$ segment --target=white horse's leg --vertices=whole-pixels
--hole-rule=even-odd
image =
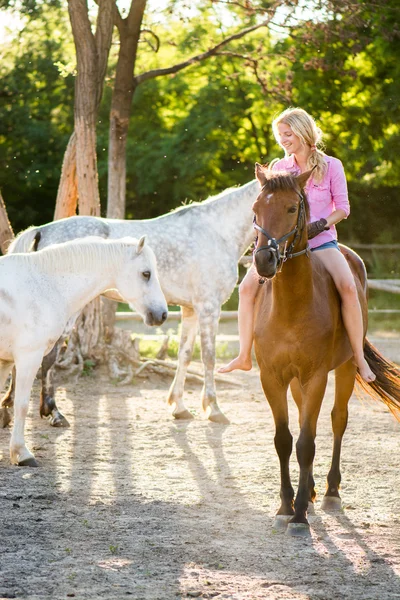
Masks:
[[[11,463],[21,466],[38,466],[34,456],[25,445],[24,434],[25,419],[27,414],[31,390],[35,376],[40,366],[43,355],[43,352],[32,355],[28,355],[25,360],[19,358],[16,362],[16,384],[14,404],[14,422],[10,444],[10,453]]]
[[[197,331],[198,321],[197,316],[193,309],[182,307],[182,315],[181,336],[179,348],[177,371],[169,391],[168,399],[168,403],[172,408],[172,413],[175,419],[193,419],[192,415],[186,408],[183,402],[184,385],[188,366],[191,360],[195,338]]]
[[[229,421],[220,409],[217,403],[214,375],[215,363],[215,348],[216,336],[220,311],[219,305],[217,310],[212,311],[205,309],[198,312],[199,318],[201,342],[202,360],[204,367],[204,386],[202,392],[202,405],[208,419],[214,422],[227,424]]]
[[[2,389],[14,363],[10,362],[0,361],[0,390]],[[2,404],[0,411],[0,427],[6,427],[10,423],[11,419],[10,413],[7,406]]]

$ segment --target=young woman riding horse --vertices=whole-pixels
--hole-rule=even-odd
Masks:
[[[384,402],[399,418],[400,410],[400,368],[388,361],[365,339],[364,350],[368,363],[377,377],[370,383],[362,379],[353,360],[353,353],[341,314],[340,298],[329,270],[321,257],[327,250],[312,253],[308,247],[307,225],[310,209],[303,189],[313,170],[296,176],[256,165],[256,175],[261,187],[260,193],[253,207],[256,229],[260,232],[253,260],[258,276],[265,280],[256,299],[254,333],[256,354],[262,385],[275,421],[275,444],[281,467],[281,504],[277,514],[276,525],[294,535],[308,534],[309,526],[307,519],[308,506],[315,498],[313,471],[317,422],[327,383],[328,372],[335,369],[335,398],[331,417],[334,440],[331,468],[328,474],[328,483],[322,507],[326,510],[340,508],[340,459],[342,440],[347,424],[349,402],[356,379],[373,398]],[[364,338],[367,327],[367,279],[364,263],[351,249],[342,248],[347,260],[363,315],[362,334]],[[293,440],[289,427],[287,394],[289,386],[299,411],[300,432],[296,445],[296,452],[300,470],[299,484],[295,500],[290,477],[289,466]]]
[[[272,169],[298,175],[313,168],[312,176],[308,179],[305,189],[310,207],[310,221],[308,227],[309,246],[312,252],[318,251],[318,256],[332,278],[341,297],[341,308],[343,321],[348,335],[356,364],[362,378],[367,382],[373,381],[375,376],[365,359],[363,349],[364,337],[362,315],[355,282],[347,261],[338,248],[335,224],[348,216],[350,211],[349,206],[346,180],[342,164],[338,159],[326,155],[317,147],[321,144],[322,133],[311,116],[303,109],[296,108],[286,110],[274,120],[272,125],[275,137],[285,152],[285,157],[272,165]],[[259,287],[259,277],[253,264],[239,287],[239,326],[240,348],[239,355],[226,366],[219,369],[222,374],[238,369],[250,370],[252,365],[251,357],[254,323],[254,304]]]

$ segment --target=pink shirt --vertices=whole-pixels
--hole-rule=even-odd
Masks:
[[[325,159],[327,163],[328,167],[327,171],[323,179],[320,183],[316,183],[312,176],[308,181],[305,188],[310,209],[310,222],[316,221],[322,218],[326,218],[338,209],[342,209],[346,213],[346,219],[350,212],[346,179],[343,166],[339,159],[325,155]],[[276,170],[287,171],[294,175],[300,174],[300,169],[293,154],[278,161],[272,166],[272,170]],[[322,232],[314,238],[308,241],[310,248],[318,247],[327,242],[337,239],[336,227],[333,225],[326,231]]]

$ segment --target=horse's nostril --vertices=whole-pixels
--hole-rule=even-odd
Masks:
[[[168,314],[165,310],[162,314],[162,319],[163,323],[167,318]]]

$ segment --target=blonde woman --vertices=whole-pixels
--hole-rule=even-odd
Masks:
[[[289,172],[296,175],[316,167],[305,188],[310,208],[310,221],[308,227],[309,244],[312,251],[319,251],[319,257],[331,275],[341,297],[343,320],[360,374],[365,381],[370,382],[376,379],[364,357],[363,348],[363,327],[362,316],[355,283],[350,267],[338,247],[335,225],[343,219],[347,218],[350,212],[345,174],[342,163],[338,159],[326,155],[319,149],[322,139],[322,132],[313,119],[305,110],[298,108],[290,108],[281,113],[272,123],[273,132],[277,141],[285,153],[285,157],[272,163],[271,169]],[[239,355],[227,365],[219,369],[219,373],[227,373],[236,369],[250,370],[252,366],[251,351],[253,340],[254,306],[259,286],[259,278],[253,263],[239,287],[239,305],[238,318],[240,349]]]

